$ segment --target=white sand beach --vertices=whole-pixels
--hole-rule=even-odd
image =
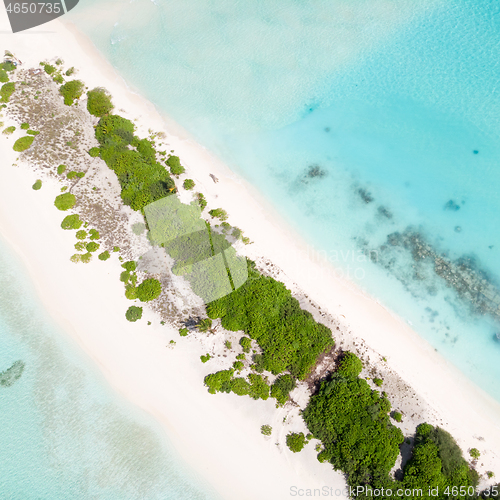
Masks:
[[[290,488],[344,488],[343,476],[317,461],[313,442],[299,454],[290,453],[284,442],[287,432],[306,430],[296,408],[275,408],[274,400],[258,401],[232,394],[210,395],[203,384],[204,375],[229,366],[222,356],[202,365],[199,356],[217,348],[213,340],[197,337],[182,339],[174,327],[145,324],[155,315],[146,311],[144,320],[136,324],[125,321],[124,312],[129,304],[118,276],[123,269],[116,259],[84,265],[70,262],[75,236],[59,228],[63,216],[52,204],[61,187],[55,180],[47,180],[39,192],[30,188],[40,174],[17,160],[18,154],[11,149],[15,137],[0,136],[0,232],[24,263],[48,312],[97,364],[113,388],[158,419],[183,459],[225,498],[279,500],[290,497]],[[480,473],[491,470],[500,475],[500,404],[470,382],[405,323],[352,284],[338,277],[328,261],[314,256],[303,241],[252,188],[188,136],[178,125],[158,113],[154,106],[130,90],[112,67],[103,59],[89,40],[68,23],[57,20],[28,32],[11,35],[5,12],[0,17],[2,48],[12,51],[23,63],[23,68],[39,67],[39,62],[60,57],[69,65],[79,69],[77,76],[90,88],[100,86],[110,90],[116,110],[130,119],[137,118],[138,135],[146,136],[149,129],[167,132],[167,142],[186,166],[186,176],[193,179],[212,207],[224,207],[232,225],[240,227],[253,243],[243,248],[247,255],[272,272],[288,285],[310,311],[328,326],[339,323],[333,334],[345,349],[356,345],[395,384],[386,389],[394,407],[404,407],[403,428],[406,436],[414,432],[415,425],[424,420],[447,429],[466,453],[469,448],[478,448],[482,455],[476,467]],[[270,439],[261,435],[259,426],[269,423],[275,429]],[[220,182],[214,183],[209,174],[215,175]],[[300,389],[293,396],[300,400]],[[119,190],[116,182],[109,188]]]

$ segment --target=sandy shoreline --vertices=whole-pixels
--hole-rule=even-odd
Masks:
[[[316,461],[314,449],[310,444],[301,454],[293,455],[283,444],[284,433],[303,429],[297,416],[282,435],[266,441],[258,430],[263,423],[278,423],[286,410],[275,410],[273,400],[257,401],[232,395],[209,395],[203,385],[203,375],[218,370],[217,365],[200,363],[199,356],[206,352],[196,339],[181,340],[174,328],[128,324],[122,315],[129,305],[118,277],[121,270],[118,261],[77,265],[69,262],[75,236],[60,229],[61,214],[52,204],[61,187],[48,181],[39,193],[30,189],[38,174],[25,169],[11,167],[16,158],[11,138],[0,137],[3,162],[0,171],[0,231],[24,262],[46,308],[96,362],[112,386],[163,423],[167,434],[188,464],[192,466],[226,498],[288,499],[290,486],[318,488],[324,485],[342,488],[343,477]],[[39,29],[35,34],[1,35],[4,49],[12,50],[26,67],[37,66],[40,61],[58,56],[79,69],[78,75],[89,88],[104,86],[112,93],[117,112],[124,108],[129,118],[137,118],[139,135],[146,135],[148,129],[167,131],[167,141],[179,156],[211,206],[222,206],[230,215],[229,222],[241,228],[254,243],[244,248],[248,255],[262,262],[270,261],[285,273],[278,276],[291,288],[295,284],[326,313],[343,320],[335,337],[347,346],[361,337],[368,347],[387,358],[387,366],[381,369],[395,372],[414,389],[427,408],[424,415],[429,423],[440,425],[453,434],[465,452],[473,446],[481,450],[480,470],[500,471],[500,405],[470,382],[402,321],[351,284],[338,278],[328,262],[311,258],[308,247],[252,188],[190,139],[178,126],[158,114],[153,105],[130,91],[121,79],[84,36],[56,21]],[[174,349],[165,348],[171,338],[178,343]],[[214,173],[220,181],[214,185],[208,173]],[[3,29],[8,31],[6,18],[1,19]],[[49,241],[50,245],[36,245],[41,241]],[[324,318],[316,309],[315,317]],[[70,296],[64,292],[75,289]]]

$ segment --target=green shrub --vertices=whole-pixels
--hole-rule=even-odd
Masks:
[[[204,210],[207,205],[206,199],[202,193],[198,193],[196,194],[198,203],[202,211]]]
[[[233,367],[235,371],[241,371],[244,367],[244,363],[240,361],[236,361],[233,363]]]
[[[57,69],[53,66],[47,63],[43,65],[45,72],[49,75],[53,74],[56,70]]]
[[[28,129],[26,133],[30,135],[35,136],[39,134],[40,133],[39,131],[35,131],[30,129],[29,131]]]
[[[0,69],[0,83],[4,83],[9,81],[9,78],[7,73],[4,69]]]
[[[126,298],[130,300],[135,300],[137,297],[137,288],[133,286],[129,285],[130,286],[127,286],[125,293]]]
[[[267,400],[269,397],[270,388],[267,382],[267,377],[263,377],[263,376],[251,373],[248,377],[250,382],[250,388],[249,395],[254,399],[260,399]]]
[[[265,435],[266,436],[270,436],[272,433],[272,427],[269,425],[262,425],[261,428],[261,434]]]
[[[22,152],[28,149],[32,144],[34,140],[34,136],[25,136],[16,140],[13,146],[13,150],[17,152]]]
[[[83,240],[87,237],[87,233],[84,229],[77,231],[76,236],[77,239]]]
[[[26,122],[25,122],[21,124],[20,128],[23,130],[28,130],[29,128],[29,124]]]
[[[63,96],[64,100],[64,104],[69,106],[73,104],[75,100],[80,98],[83,93],[84,87],[83,81],[75,80],[71,80],[65,84],[60,87],[59,92]]]
[[[69,215],[64,218],[61,224],[62,229],[69,230],[76,230],[80,228],[83,223],[80,219],[78,214],[71,214],[73,215]],[[78,234],[81,231],[77,232],[77,236],[78,238]]]
[[[67,175],[67,179],[71,180],[75,178],[76,178],[77,174],[77,172],[75,171],[69,171]]]
[[[251,346],[251,339],[247,337],[242,337],[239,342],[243,349],[243,351],[247,353],[250,352]]]
[[[153,300],[157,298],[161,293],[161,285],[159,281],[151,278],[152,279],[147,279],[141,283],[138,287],[137,292],[137,297],[140,301],[144,302],[148,302]]]
[[[182,337],[184,337],[188,335],[189,331],[187,328],[183,328],[179,329],[179,335]]]
[[[345,377],[357,377],[361,373],[363,366],[361,360],[353,353],[347,351],[343,353],[343,354],[338,365],[337,370],[338,373]]]
[[[219,209],[214,209],[209,211],[209,213],[213,218],[217,218],[222,221],[223,221],[227,220],[227,212],[221,208],[217,208]]]
[[[9,126],[3,130],[3,134],[9,135],[13,133],[16,129],[16,127],[14,126]]]
[[[204,363],[205,363],[211,359],[211,357],[209,353],[205,354],[207,355],[201,355],[200,358],[203,364]]]
[[[230,369],[226,370],[219,371],[213,374],[207,375],[204,380],[205,384],[208,388],[208,393],[214,394],[217,392],[231,392],[231,380],[234,374],[234,369]]]
[[[225,341],[225,346],[227,349],[231,349],[232,347],[232,343],[229,341]]]
[[[91,253],[92,253],[98,250],[100,246],[98,243],[94,242],[89,242],[86,246],[86,250]]]
[[[383,380],[379,378],[374,378],[373,380],[374,384],[378,386],[379,387],[381,387],[383,384]]]
[[[100,148],[98,147],[92,147],[89,151],[89,155],[92,157],[99,157],[100,153]]]
[[[64,83],[64,79],[62,75],[59,73],[58,73],[53,77],[53,81],[57,83],[58,84],[62,84]]]
[[[212,320],[209,318],[204,318],[206,319],[202,319],[198,322],[197,327],[198,328],[200,332],[207,332],[212,326]]]
[[[289,394],[296,386],[296,382],[294,378],[289,374],[285,374],[278,377],[274,382],[271,387],[271,397],[275,398],[279,405],[283,406],[287,402],[289,398]]]
[[[142,317],[143,309],[144,308],[135,306],[130,306],[126,312],[126,319],[131,322],[134,322],[141,319]]]
[[[243,353],[241,353],[237,355],[236,358],[238,360],[244,360],[246,359],[246,355]]]
[[[81,262],[85,263],[89,263],[90,262],[92,258],[92,254],[88,252],[88,253],[83,254],[81,257]]]
[[[81,254],[75,254],[70,257],[71,262],[76,263],[80,262],[81,260]]]
[[[307,442],[305,435],[301,432],[302,433],[289,433],[286,437],[286,443],[288,447],[292,452],[296,453],[301,451],[305,446]]]
[[[73,208],[76,202],[76,198],[73,194],[69,193],[63,193],[65,194],[58,195],[55,200],[54,205],[60,210],[64,211]]]
[[[391,414],[392,418],[398,422],[402,422],[402,414],[400,412],[394,411]]]
[[[33,185],[33,187],[32,185],[33,190],[40,190],[42,186],[42,182],[41,180],[37,180]]]
[[[115,253],[120,251],[120,248],[118,246],[114,246],[113,251],[114,253],[115,251]]]
[[[135,271],[137,266],[135,261],[128,261],[124,263],[120,266],[123,268],[127,271],[129,272],[133,272]]]
[[[110,113],[114,106],[111,102],[111,98],[109,94],[105,89],[101,88],[96,88],[92,90],[87,92],[88,99],[87,102],[87,108],[89,113],[97,117],[101,117]]]
[[[78,251],[82,251],[86,249],[86,243],[82,241],[78,241],[74,246],[74,248]]]
[[[67,166],[62,164],[58,166],[57,171],[58,174],[61,175],[65,172],[67,167],[65,167]]]
[[[66,76],[70,76],[75,73],[75,69],[76,68],[72,67],[68,69],[65,73]]]
[[[195,186],[195,182],[191,179],[186,179],[183,183],[183,188],[186,190],[190,190],[194,188]]]
[[[10,72],[15,70],[16,69],[16,65],[11,61],[6,61],[2,63],[1,62],[0,67],[5,71]],[[12,55],[9,57],[13,57]]]
[[[100,237],[100,233],[95,229],[90,229],[89,232],[89,238],[92,240],[98,240]]]
[[[185,172],[185,171],[184,167],[180,164],[180,160],[178,156],[174,156],[170,155],[166,162],[166,164],[169,166],[171,174],[177,176]]]
[[[248,260],[248,278],[244,284],[230,294],[207,304],[207,315],[212,319],[220,317],[223,328],[232,331],[244,330],[245,334],[256,341],[262,350],[262,355],[254,356],[254,364],[261,369],[265,369],[276,375],[289,371],[295,378],[302,379],[308,375],[320,354],[331,348],[334,344],[330,330],[325,326],[316,322],[310,313],[302,310],[298,301],[291,296],[291,292],[281,283],[269,277],[263,276],[255,269],[255,264]]]
[[[0,89],[0,102],[3,103],[7,103],[15,90],[15,84],[12,82],[7,82],[9,83],[4,83]]]
[[[85,172],[77,172],[76,175],[76,177],[81,179],[82,178],[85,176]]]
[[[476,448],[471,448],[469,451],[470,456],[474,459],[476,460],[477,459],[480,457],[480,453],[478,449]]]

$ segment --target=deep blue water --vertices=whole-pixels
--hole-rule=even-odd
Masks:
[[[2,241],[0,243],[0,373],[17,361],[24,361],[25,367],[22,377],[10,387],[0,386],[0,498],[12,500],[119,500],[215,500],[218,496],[195,473],[187,468],[172,447],[160,426],[150,417],[117,396],[107,384],[98,370],[53,322],[41,307],[23,268]]]
[[[378,259],[357,264],[358,272],[350,277],[413,325],[418,332],[481,387],[499,400],[500,344],[494,337],[500,329],[496,316],[482,313],[428,265],[419,267],[410,251],[387,243],[388,235],[409,230],[433,247],[433,251],[454,261],[463,258],[494,286],[500,285],[500,201],[498,195],[500,184],[500,96],[497,77],[500,58],[500,5],[494,0],[458,0],[452,3],[436,0],[318,0],[306,3],[296,0],[239,1],[235,0],[138,0],[132,1],[86,0],[69,15],[133,87],[191,132],[195,137],[256,186],[303,235],[311,245],[328,252],[371,250]],[[336,258],[333,263],[347,271],[348,261]]]

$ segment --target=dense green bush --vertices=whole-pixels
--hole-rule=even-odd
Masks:
[[[189,332],[188,328],[180,328],[179,331],[179,335],[183,337],[187,336]]]
[[[363,365],[360,359],[353,353],[347,351],[343,353],[337,368],[337,372],[342,375],[346,377],[356,377],[362,372]]]
[[[0,69],[0,83],[4,83],[9,81],[9,78],[7,73],[4,69]]]
[[[243,349],[243,351],[247,353],[250,352],[251,346],[251,339],[247,337],[242,337],[239,342]]]
[[[13,133],[16,129],[16,127],[14,126],[9,126],[3,130],[3,134],[9,135]]]
[[[281,283],[269,277],[263,276],[256,270],[254,263],[248,260],[248,279],[242,286],[228,295],[207,304],[207,315],[212,318],[220,317],[224,328],[233,331],[243,330],[248,336],[256,341],[262,350],[262,358],[254,357],[254,364],[258,358],[261,367],[277,375],[287,371],[297,378],[302,379],[308,375],[320,354],[331,348],[334,344],[330,330],[325,326],[316,322],[310,313],[302,310],[297,300],[291,296],[291,292]]]
[[[78,241],[74,246],[74,248],[78,251],[82,251],[86,249],[86,243],[82,241]]]
[[[75,100],[80,98],[83,94],[84,86],[83,82],[76,80],[71,80],[65,84],[60,87],[59,92],[63,96],[64,100],[64,104],[69,106],[73,104]]]
[[[264,376],[251,373],[248,377],[250,382],[250,390],[249,395],[254,399],[260,399],[267,400],[269,397],[270,388],[267,382],[267,377],[262,377]]]
[[[98,147],[92,147],[89,151],[89,155],[92,157],[98,157],[100,154],[100,148]]]
[[[40,190],[42,186],[42,182],[41,180],[37,180],[33,185],[33,187],[32,185],[33,190]]]
[[[227,219],[227,212],[221,208],[216,208],[218,209],[213,209],[209,211],[209,213],[212,217],[217,218],[222,221],[228,220]]]
[[[86,250],[91,253],[92,253],[98,250],[100,246],[98,243],[94,242],[89,242],[86,246]]]
[[[63,193],[65,194],[58,195],[55,200],[54,205],[60,210],[64,211],[73,208],[76,202],[76,196],[70,193]]]
[[[53,76],[53,81],[59,84],[60,84],[64,83],[64,79],[62,75],[60,73],[56,73],[54,77]]]
[[[87,232],[83,229],[78,231],[77,230],[76,237],[77,239],[84,240],[87,236]]]
[[[289,433],[286,437],[286,443],[290,450],[295,453],[300,452],[304,447],[307,443],[306,436],[302,433]]]
[[[150,278],[142,282],[137,288],[137,297],[140,301],[144,302],[148,302],[153,300],[157,298],[161,293],[161,285],[159,281],[155,279]]]
[[[171,174],[177,176],[185,172],[185,171],[184,167],[180,164],[180,160],[178,156],[174,156],[170,155],[166,162],[166,164],[169,166]]]
[[[204,363],[208,362],[211,358],[210,354],[208,353],[205,355],[201,355],[200,358],[202,362],[203,363]]]
[[[383,380],[379,378],[374,378],[373,380],[374,384],[378,386],[379,387],[381,387],[383,384]]]
[[[226,370],[219,371],[213,374],[207,375],[204,380],[205,384],[208,388],[208,390],[211,394],[215,394],[217,392],[230,392],[231,388],[231,380],[234,374],[234,369]]]
[[[130,300],[134,300],[137,299],[137,289],[135,286],[131,285],[127,285],[126,288],[125,294],[126,298]]]
[[[32,144],[34,140],[34,136],[25,136],[16,140],[13,146],[13,150],[17,152],[22,152],[28,149]]]
[[[72,67],[68,69],[65,73],[66,76],[70,76],[75,73],[75,69],[76,68]]]
[[[67,167],[65,167],[67,166],[62,164],[58,166],[57,171],[58,174],[61,175],[65,172]]]
[[[206,199],[202,193],[197,193],[196,195],[198,203],[202,211],[204,210],[207,205]]]
[[[261,434],[265,435],[266,436],[270,436],[272,433],[272,427],[269,425],[262,425],[261,428]]]
[[[194,188],[195,186],[195,182],[191,179],[186,179],[183,183],[183,188],[187,190],[190,190]]]
[[[133,272],[135,271],[137,266],[135,261],[128,261],[124,263],[120,266],[123,268],[127,271],[129,272]]]
[[[0,89],[0,102],[3,103],[9,102],[9,100],[11,96],[15,90],[15,83],[13,82],[7,82],[9,83],[4,83]]]
[[[212,320],[209,318],[206,318],[202,319],[198,322],[197,327],[198,328],[200,332],[207,332],[212,326]]]
[[[26,122],[25,122],[21,124],[20,128],[23,130],[28,130],[29,128],[29,124]]]
[[[87,102],[87,108],[89,113],[97,117],[101,117],[110,113],[114,106],[111,102],[111,97],[105,89],[101,88],[96,88],[92,90],[87,92],[88,99]]]
[[[29,131],[28,129],[26,133],[33,136],[39,135],[40,132],[39,131],[35,131],[30,129]]]
[[[480,457],[480,453],[478,449],[476,448],[471,448],[469,451],[470,456],[475,460],[476,460]]]
[[[0,68],[8,72],[14,71],[17,67],[12,61],[6,61],[0,64]]]
[[[92,255],[89,251],[81,256],[81,262],[85,263],[89,263],[90,262],[92,258]]]
[[[234,370],[239,372],[240,371],[244,368],[244,363],[241,361],[235,361],[233,364],[233,366]]]
[[[398,422],[402,422],[402,413],[395,411],[394,410],[391,414],[391,416],[394,420]]]
[[[279,405],[283,405],[287,402],[289,398],[289,394],[296,386],[296,382],[294,378],[289,374],[285,374],[278,377],[274,382],[271,387],[271,397],[275,398]]]
[[[98,240],[100,237],[100,233],[95,229],[93,228],[89,230],[89,236],[90,240]]]
[[[43,64],[43,65],[45,72],[49,75],[53,74],[56,70],[56,67],[47,63]]]
[[[156,161],[156,156],[150,142],[140,140],[134,136],[134,126],[132,122],[116,115],[109,115],[102,117],[96,129],[96,137],[100,144],[100,156],[112,170],[116,173],[122,189],[121,195],[123,202],[135,210],[141,210],[147,205],[175,192],[175,184],[164,167]]]
[[[61,224],[62,229],[69,230],[76,230],[80,228],[83,223],[80,219],[78,214],[71,214],[73,215],[69,215],[64,218]],[[78,236],[78,231],[77,233],[77,238]]]
[[[134,322],[141,319],[142,317],[143,309],[144,308],[135,306],[130,306],[126,312],[126,319],[131,322]]]
[[[71,171],[67,173],[67,179],[71,180],[75,178],[76,178],[77,174],[77,172],[75,171]]]

